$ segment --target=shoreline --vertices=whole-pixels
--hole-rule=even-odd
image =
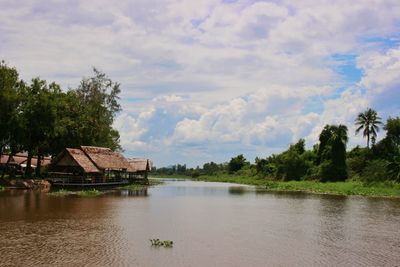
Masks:
[[[150,177],[154,179],[166,178],[177,179],[185,179],[197,181],[214,182],[232,183],[255,186],[257,191],[274,192],[278,193],[289,192],[298,192],[310,194],[344,196],[358,196],[380,198],[389,198],[396,199],[400,198],[400,183],[394,183],[390,184],[381,182],[372,184],[364,184],[361,182],[352,181],[338,182],[325,182],[325,183],[317,181],[273,181],[255,177],[249,177],[226,175],[221,175],[219,176],[200,176],[196,178],[186,177],[187,178],[170,176],[166,177]]]

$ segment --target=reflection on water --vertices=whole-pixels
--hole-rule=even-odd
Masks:
[[[134,191],[124,190],[111,192],[97,198],[57,197],[38,192],[15,190],[0,193],[0,266],[35,266],[40,265],[59,266],[261,266],[396,266],[400,261],[400,201],[396,200],[355,197],[341,197],[321,195],[257,193],[239,185],[184,181],[169,181],[165,184],[145,190]],[[174,247],[170,249],[150,247],[149,238],[157,238],[174,241]]]
[[[115,196],[133,197],[147,197],[148,195],[148,189],[130,190],[132,189],[123,189],[119,190],[116,190],[110,193]]]
[[[244,195],[242,194],[246,193],[246,188],[245,188],[241,186],[233,186],[229,187],[229,194],[236,195]]]

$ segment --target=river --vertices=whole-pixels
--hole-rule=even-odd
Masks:
[[[112,192],[96,198],[83,198],[75,196],[57,197],[35,191],[7,190],[0,193],[0,266],[222,266],[400,266],[400,200],[357,197],[341,197],[324,195],[259,193],[242,186],[231,184],[168,180],[165,184],[153,187],[141,192],[120,191]],[[175,241],[173,248],[151,247],[150,238]]]

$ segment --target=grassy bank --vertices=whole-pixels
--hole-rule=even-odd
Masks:
[[[197,180],[215,182],[225,182],[242,184],[253,185],[257,186],[257,189],[274,192],[300,192],[324,194],[345,195],[354,195],[378,197],[400,197],[400,184],[396,183],[389,184],[385,183],[364,184],[360,182],[346,181],[348,182],[326,182],[326,183],[311,181],[290,181],[286,182],[278,181],[271,181],[264,179],[252,177],[233,176],[227,175],[223,175],[221,176],[200,176]]]
[[[6,189],[2,186],[0,186],[0,192],[4,190]]]

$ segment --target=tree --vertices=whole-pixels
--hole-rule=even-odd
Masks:
[[[113,129],[112,124],[113,124],[115,115],[122,109],[119,103],[118,104],[120,89],[120,84],[114,82],[103,73],[94,68],[94,76],[89,78],[84,78],[81,83],[78,89],[74,91],[78,100],[79,110],[79,120],[78,139],[80,144],[100,146],[108,147],[114,150],[121,148],[119,144],[119,134],[117,130]]]
[[[388,165],[387,163],[387,168],[390,178],[398,182],[400,181],[400,154],[395,156],[389,161]]]
[[[59,97],[62,93],[59,85],[52,83],[49,86],[46,81],[39,78],[32,79],[31,85],[24,88],[21,92],[21,105],[19,109],[20,118],[19,119],[19,132],[22,134],[16,139],[28,153],[26,171],[25,175],[30,176],[31,174],[31,160],[34,155],[38,155],[37,175],[40,175],[41,161],[41,157],[47,154],[51,151],[51,141],[54,137],[54,131],[58,113],[57,110],[57,105]]]
[[[355,124],[359,127],[355,130],[357,135],[362,129],[363,131],[363,137],[367,137],[367,146],[369,149],[370,145],[370,141],[371,139],[374,146],[376,138],[377,137],[377,133],[379,130],[379,125],[382,125],[381,118],[378,116],[376,111],[370,108],[367,109],[367,110],[361,113],[359,113],[355,121]]]
[[[217,174],[218,170],[219,172],[219,168],[218,164],[215,163],[211,161],[212,162],[206,163],[203,165],[203,171],[205,175],[213,175]]]
[[[23,82],[19,80],[19,75],[16,69],[10,67],[6,65],[4,61],[1,61],[0,64],[0,156],[3,152],[3,150],[6,146],[10,146],[12,139],[13,132],[12,131],[16,116],[17,116],[17,110],[19,103],[18,93],[20,88],[23,84]]]
[[[243,154],[241,154],[235,157],[231,158],[230,162],[228,164],[228,171],[231,173],[237,172],[238,171],[244,167],[246,165],[250,163],[248,161],[247,163],[245,156],[244,158]]]
[[[386,136],[375,145],[372,149],[375,158],[390,160],[395,156],[399,154],[400,148],[400,117],[393,118],[389,117],[384,127],[386,131]]]
[[[389,117],[384,127],[384,130],[386,130],[387,134],[386,134],[389,139],[397,146],[400,146],[400,117],[393,118]]]
[[[305,148],[305,139],[298,139],[300,140],[296,143],[292,145],[291,145],[289,149],[291,150],[295,150],[297,153],[301,155],[302,154],[306,151]]]
[[[320,142],[318,153],[318,161],[320,165],[320,175],[321,181],[341,181],[347,178],[346,151],[346,145],[348,141],[347,127],[343,125],[326,125],[321,133],[319,138]]]

